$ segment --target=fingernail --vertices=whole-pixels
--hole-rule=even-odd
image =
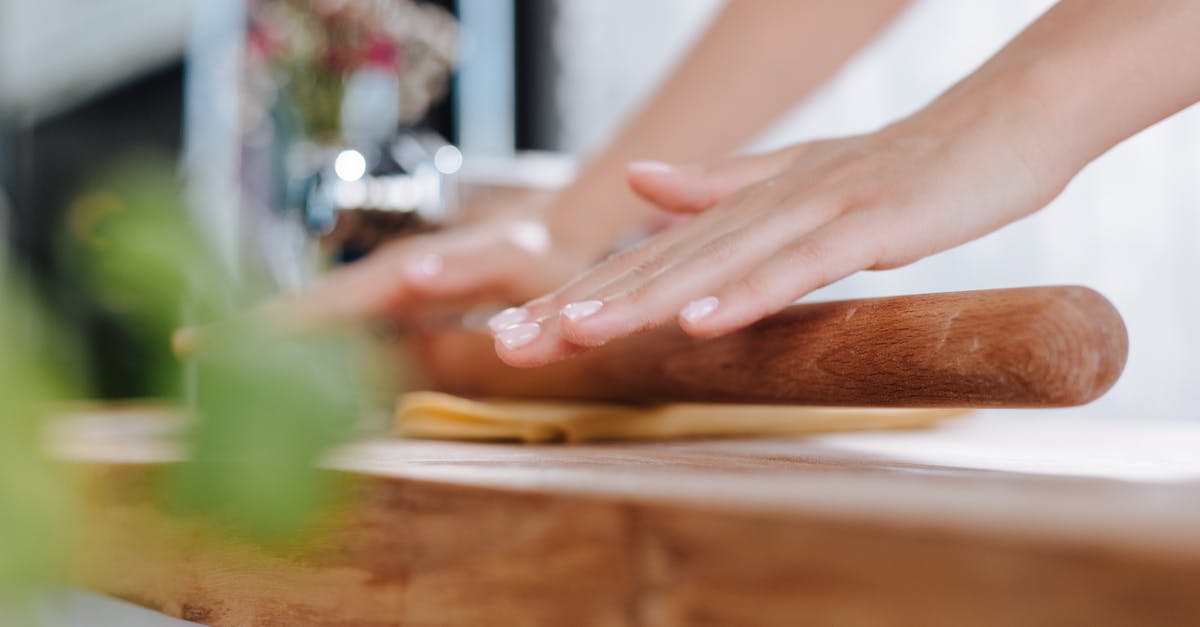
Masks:
[[[680,312],[679,316],[689,323],[694,324],[701,319],[711,314],[719,306],[719,301],[717,297],[709,296],[689,302]]]
[[[515,307],[510,307],[496,314],[490,318],[487,323],[488,327],[495,333],[497,333],[508,327],[518,324],[526,320],[528,316],[528,312],[525,308]]]
[[[436,254],[426,254],[411,262],[407,267],[407,273],[412,276],[424,278],[433,277],[439,274],[442,270],[444,265],[442,257]]]
[[[541,329],[540,325],[533,323],[524,323],[510,326],[498,332],[496,337],[506,348],[511,349],[519,348],[528,344],[539,336]]]
[[[593,315],[601,309],[604,304],[598,300],[588,300],[568,304],[560,310],[561,315],[572,321],[579,320]]]
[[[649,160],[633,161],[628,166],[630,170],[643,173],[664,173],[673,171],[674,167],[667,163],[661,161]]]

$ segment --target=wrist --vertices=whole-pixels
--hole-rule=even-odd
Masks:
[[[1036,190],[1043,194],[1056,195],[1095,155],[1071,126],[1062,83],[1047,79],[1045,68],[1035,61],[1024,64],[990,64],[953,87],[923,109],[889,127],[885,132],[906,132],[913,128],[921,128],[926,135],[931,133],[948,143],[965,144],[990,159],[1001,155],[1008,155],[1027,172]]]

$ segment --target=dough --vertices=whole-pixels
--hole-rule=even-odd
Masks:
[[[399,433],[405,437],[436,439],[521,441],[530,443],[547,442],[580,442],[604,440],[653,440],[709,437],[791,435],[860,430],[921,428],[970,411],[959,409],[903,409],[680,403],[647,406],[549,401],[475,401],[436,392],[411,392],[401,398],[397,417]]]

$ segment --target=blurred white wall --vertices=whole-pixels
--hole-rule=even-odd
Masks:
[[[180,57],[187,37],[190,2],[181,0],[0,0],[0,111],[21,121],[30,121],[62,110],[108,88]]]
[[[1200,370],[1191,361],[1200,344],[1200,163],[1200,107],[1194,107],[1129,140],[1088,167],[1051,206],[1032,217],[972,243],[899,270],[860,274],[813,295],[821,299],[1057,283],[1086,284],[1109,296],[1125,316],[1132,344],[1125,376],[1105,398],[1078,412],[1099,416],[1200,420]],[[918,108],[983,61],[1054,2],[1050,0],[920,0],[884,36],[851,63],[842,74],[751,146],[762,149],[812,138],[868,131]],[[560,0],[556,40],[563,70],[558,87],[563,147],[576,152],[595,149],[701,30],[719,3],[713,0]]]
[[[560,120],[559,147],[577,153],[599,147],[619,122],[661,78],[703,29],[721,4],[720,0],[557,0],[557,20],[554,41],[560,67],[556,95]]]
[[[513,4],[511,0],[458,0],[458,15],[464,37],[462,49],[463,59],[454,80],[458,91],[455,112],[460,148],[469,155],[508,156],[512,155],[515,137],[514,80]]]

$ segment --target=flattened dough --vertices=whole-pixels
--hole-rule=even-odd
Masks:
[[[432,439],[521,441],[529,443],[552,442],[580,442],[606,440],[647,440],[805,434],[862,430],[922,428],[970,411],[959,409],[901,409],[680,403],[647,406],[549,401],[475,401],[436,392],[412,392],[403,396],[399,404],[397,421],[400,434],[406,437]]]

